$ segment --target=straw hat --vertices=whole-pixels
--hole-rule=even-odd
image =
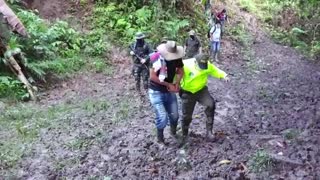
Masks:
[[[159,51],[162,56],[162,57],[168,61],[175,60],[182,58],[184,55],[183,47],[181,46],[177,46],[175,41],[168,41],[165,43],[161,44],[157,47],[158,53]]]

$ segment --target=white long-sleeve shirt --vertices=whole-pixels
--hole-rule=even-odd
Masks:
[[[215,25],[216,26],[213,26],[210,30],[210,35],[211,33],[210,40],[212,41],[216,41],[216,42],[220,41],[221,35],[221,28]]]

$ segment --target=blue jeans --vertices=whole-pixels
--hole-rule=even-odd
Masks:
[[[211,50],[212,54],[215,54],[219,52],[220,48],[220,41],[211,41]]]
[[[159,129],[164,129],[169,121],[171,125],[176,126],[178,123],[179,114],[178,113],[178,106],[176,94],[168,92],[164,93],[162,92],[149,89],[148,94],[149,94],[149,98],[154,110],[156,115],[155,124],[158,130]]]

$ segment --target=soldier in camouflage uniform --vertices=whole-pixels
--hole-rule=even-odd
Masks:
[[[136,84],[136,89],[141,95],[140,87],[141,79],[142,77],[144,90],[146,91],[148,90],[149,72],[149,64],[150,62],[149,55],[153,52],[150,46],[146,41],[145,43],[145,36],[142,32],[138,32],[135,37],[136,41],[130,45],[130,54],[133,58],[133,67],[132,72],[135,78]]]

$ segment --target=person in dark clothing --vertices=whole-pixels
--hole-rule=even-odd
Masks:
[[[149,72],[149,64],[150,62],[149,55],[153,52],[150,46],[146,41],[145,43],[145,36],[143,33],[139,32],[135,35],[136,41],[130,45],[130,54],[133,58],[133,67],[132,72],[136,82],[136,89],[140,94],[141,95],[140,85],[141,81],[141,77],[143,80],[143,86],[146,92],[148,90]]]
[[[177,46],[175,41],[168,41],[165,43],[160,44],[157,48],[157,52],[150,57],[151,61],[150,72],[150,84],[148,93],[150,101],[153,107],[156,116],[155,123],[157,130],[157,139],[160,144],[165,144],[164,139],[164,130],[169,120],[170,126],[170,131],[173,136],[176,136],[176,133],[179,115],[178,110],[178,104],[176,94],[179,90],[181,80],[183,76],[183,65],[182,61],[183,53],[183,46]]]
[[[186,41],[185,46],[185,53],[187,58],[191,58],[198,54],[201,54],[202,50],[201,44],[200,41],[196,35],[194,30],[192,30],[189,32],[189,36]]]

